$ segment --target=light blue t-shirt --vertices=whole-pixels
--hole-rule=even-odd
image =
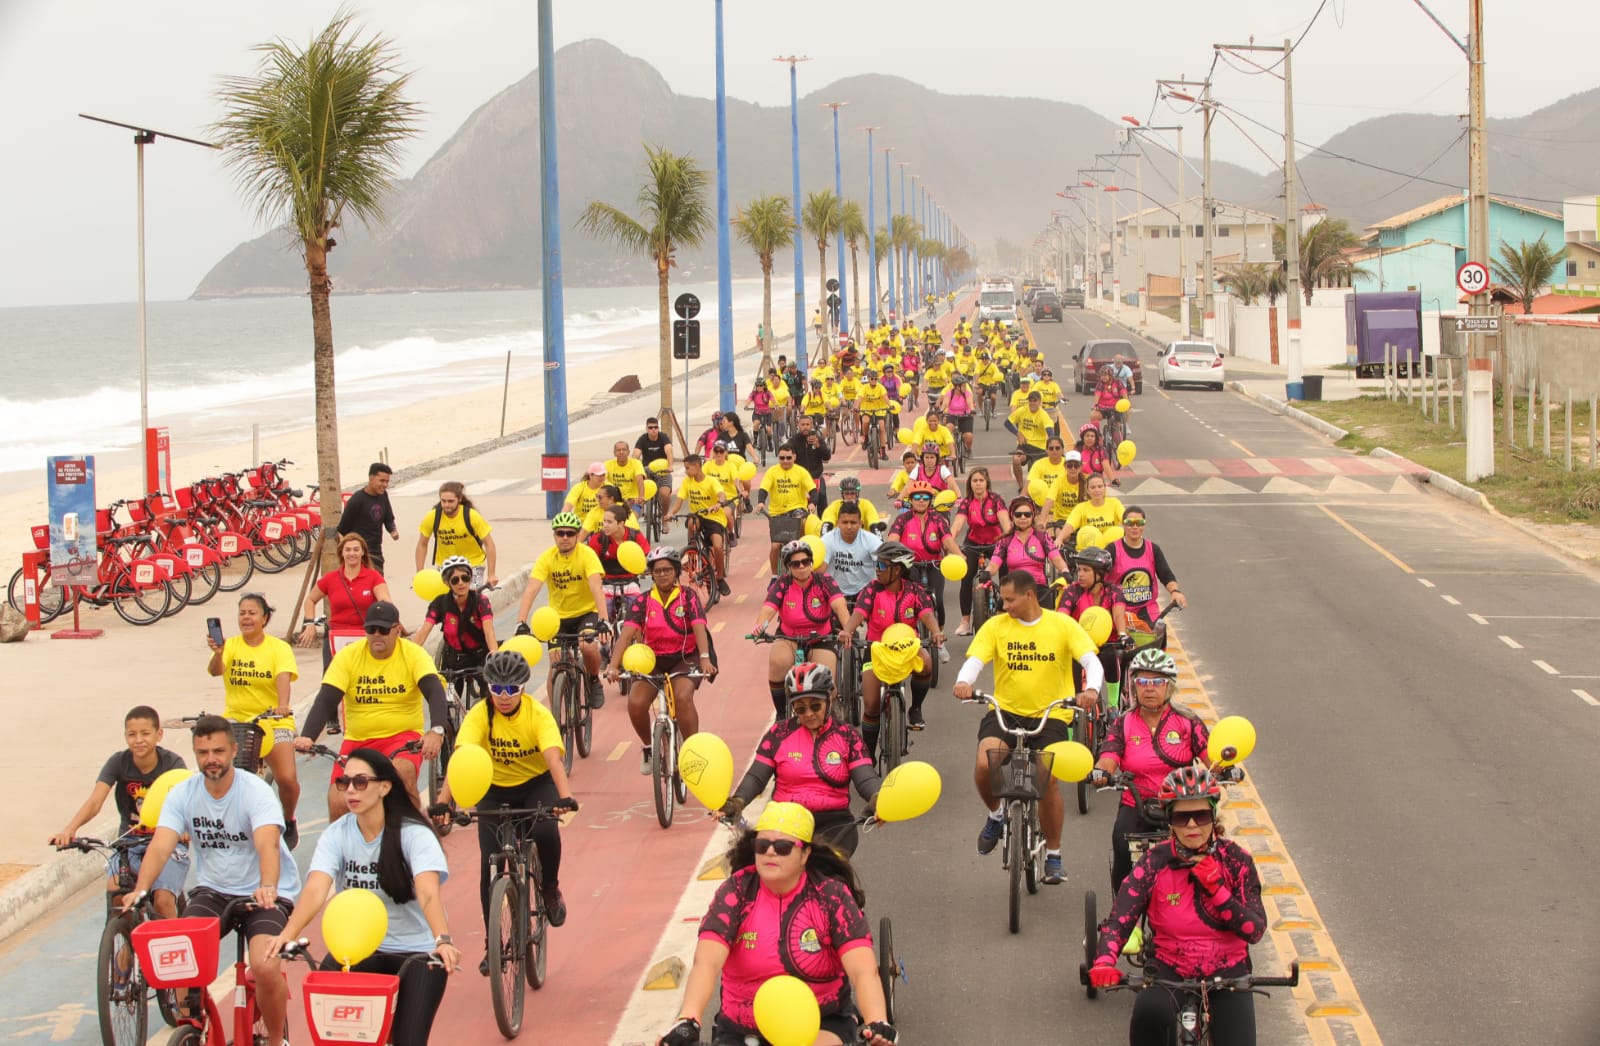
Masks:
[[[854,542],[846,543],[837,527],[824,535],[823,541],[827,562],[826,569],[846,596],[853,597],[875,578],[874,554],[882,544],[882,539],[864,528],[859,531]]]
[[[189,835],[195,884],[229,896],[249,896],[261,886],[261,874],[254,841],[254,831],[268,825],[284,828],[281,804],[273,788],[256,775],[235,771],[229,791],[220,799],[213,798],[205,787],[205,777],[197,773],[173,787],[162,807],[158,827]],[[279,834],[279,877],[276,885],[279,897],[292,900],[298,895],[300,883],[296,863]]]
[[[435,938],[416,899],[404,905],[395,902],[379,883],[379,864],[382,836],[368,842],[361,832],[356,815],[347,814],[331,824],[321,836],[308,871],[325,873],[333,879],[335,890],[361,888],[373,891],[383,902],[388,914],[387,933],[378,950],[393,953],[432,952]],[[414,876],[426,872],[438,872],[441,886],[448,878],[448,867],[440,844],[433,832],[420,824],[408,823],[402,827],[401,846]]]

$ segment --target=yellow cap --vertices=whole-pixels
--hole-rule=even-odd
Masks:
[[[810,811],[798,803],[786,802],[768,802],[755,826],[755,832],[774,831],[789,835],[809,844],[813,839],[814,817]]]

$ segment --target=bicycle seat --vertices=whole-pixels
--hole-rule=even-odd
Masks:
[[[300,498],[304,496],[302,491],[297,489],[290,489],[286,492],[293,498]],[[313,487],[312,490],[317,489]]]
[[[247,499],[243,502],[247,507],[262,508],[270,508],[277,507],[277,502],[272,499]]]

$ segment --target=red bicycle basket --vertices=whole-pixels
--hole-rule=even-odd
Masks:
[[[182,511],[187,512],[193,509],[195,505],[195,493],[193,487],[181,487],[174,491],[178,507]]]
[[[132,932],[132,940],[147,983],[156,988],[206,987],[215,979],[218,972],[219,920],[214,917],[149,920],[135,927]]]
[[[317,971],[306,974],[302,987],[306,1018],[315,1046],[356,1046],[361,1043],[379,1046],[387,1041],[394,1012],[399,978],[393,975],[326,971]]]
[[[33,541],[37,550],[48,550],[50,547],[50,529],[48,524],[44,525],[35,525],[30,528]]]

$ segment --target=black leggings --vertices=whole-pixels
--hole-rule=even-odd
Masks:
[[[814,832],[817,841],[826,843],[838,850],[846,857],[852,856],[859,843],[859,834],[851,810],[847,807],[841,810],[816,812],[814,816],[815,821]]]
[[[414,962],[402,972],[402,967],[411,954],[378,952],[351,967],[352,972],[401,975],[390,1035],[393,1046],[426,1046],[430,1036],[431,1026],[446,989],[448,974],[444,969],[431,968],[422,962]],[[320,965],[325,972],[343,968],[330,955]]]
[[[517,809],[523,809],[542,804],[548,807],[559,798],[554,782],[547,772],[518,786],[492,786],[478,805],[479,811],[490,810],[502,805]],[[539,885],[546,890],[558,886],[562,845],[558,822],[554,820],[541,820],[533,828],[532,833],[539,861],[542,880]],[[478,822],[480,854],[480,900],[486,926],[493,869],[492,860],[499,852],[498,828],[502,817],[483,817]]]
[[[966,559],[967,571],[961,582],[959,596],[962,617],[971,617],[973,610],[975,577],[980,568],[993,556],[994,545],[980,546],[963,545]]]
[[[918,581],[928,592],[933,602],[937,622],[942,628],[945,622],[945,586],[946,580],[939,568],[939,561],[918,563],[912,578]]]
[[[1111,876],[1113,894],[1120,890],[1121,883],[1133,870],[1133,861],[1128,849],[1127,835],[1160,831],[1159,827],[1152,825],[1143,818],[1135,806],[1119,805],[1113,828]]]
[[[1154,987],[1138,991],[1134,1001],[1129,1028],[1129,1046],[1166,1046],[1175,1041],[1174,1032],[1181,995],[1170,990]],[[1209,995],[1211,1043],[1215,1046],[1256,1046],[1256,1034],[1253,996],[1247,992],[1217,991]],[[1178,974],[1157,966],[1156,976],[1163,979],[1182,980]],[[1220,971],[1223,976],[1242,976],[1246,970]]]

